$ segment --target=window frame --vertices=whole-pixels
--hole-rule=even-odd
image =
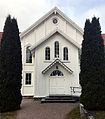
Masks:
[[[33,75],[32,72],[25,72],[24,75],[24,86],[30,86],[28,87],[32,86],[32,79]],[[31,84],[26,84],[26,74],[31,74]]]
[[[45,47],[45,61],[50,61],[51,58],[50,47],[46,46],[48,47]]]
[[[60,56],[60,54],[59,49],[60,49],[59,45],[59,41],[55,41],[54,44],[54,58],[59,58]]]
[[[63,72],[58,69],[56,69],[51,72],[50,77],[64,77],[64,76]],[[63,75],[54,75],[53,73],[55,72],[56,74],[56,70],[57,71]]]
[[[68,47],[64,47],[63,50],[63,59],[64,61],[68,61],[69,60],[68,53]]]
[[[28,48],[32,47],[28,45],[27,47],[26,45],[25,51],[25,55],[26,53],[25,58],[25,63],[28,64],[32,64],[33,63],[33,59],[32,54],[30,49]],[[27,61],[27,57],[28,57],[29,60],[29,56],[27,56],[27,51],[28,50],[29,50],[28,53],[30,53],[31,57],[31,62],[29,62]]]

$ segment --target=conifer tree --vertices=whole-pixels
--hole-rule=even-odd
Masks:
[[[11,19],[11,16],[9,15],[6,20],[3,33],[2,41],[0,45],[0,112],[4,112],[9,111],[16,110],[20,108],[20,106],[22,98],[20,89],[21,89],[22,70],[22,61],[21,50],[21,46],[19,34],[19,31],[16,19]]]
[[[101,29],[99,21],[99,19],[95,17],[93,17],[91,22],[88,20],[86,20],[84,31],[84,35],[83,37],[84,39],[82,45],[81,63],[80,66],[81,71],[80,74],[80,83],[82,87],[82,93],[80,99],[81,103],[83,103],[84,107],[89,110],[105,110],[105,66],[104,51],[104,47],[103,40],[101,34]]]

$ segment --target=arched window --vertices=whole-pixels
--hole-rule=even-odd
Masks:
[[[59,58],[59,42],[57,40],[55,43],[55,58]]]
[[[49,75],[52,76],[64,76],[62,72],[59,70],[55,70]]]
[[[29,45],[26,49],[26,63],[32,63],[32,54],[30,48],[29,50],[30,46]]]
[[[50,49],[51,48],[47,47],[45,49],[45,60],[50,60]]]
[[[63,52],[63,60],[68,60],[68,48],[66,47],[64,47]]]

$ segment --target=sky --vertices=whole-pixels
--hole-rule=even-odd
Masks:
[[[0,0],[0,31],[3,31],[4,24],[7,16],[10,14],[11,16],[16,18],[18,23],[19,31],[22,32],[28,28],[28,27],[34,23],[45,14],[49,11],[56,6],[57,7],[64,13],[72,20],[83,29],[86,19],[90,19],[90,20],[95,16],[98,18],[100,18],[100,22],[101,28],[102,33],[105,33],[105,0]]]

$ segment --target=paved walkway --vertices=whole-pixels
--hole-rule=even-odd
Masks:
[[[17,111],[17,119],[64,119],[65,115],[69,112],[75,107],[79,104],[75,103],[42,103],[41,105],[40,101],[35,101],[32,99],[24,99],[21,106],[21,110]]]

